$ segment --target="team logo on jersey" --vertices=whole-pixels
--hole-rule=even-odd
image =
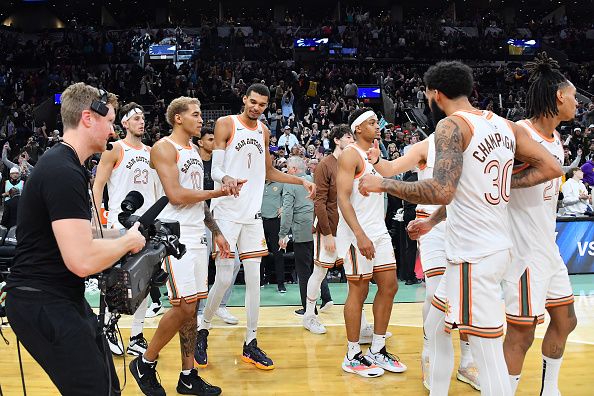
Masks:
[[[451,305],[449,301],[450,300],[446,298],[445,303],[445,313],[446,315],[450,315],[452,311],[452,309]]]
[[[265,238],[262,238],[261,242],[261,246],[264,248],[268,247],[267,246],[267,244]]]

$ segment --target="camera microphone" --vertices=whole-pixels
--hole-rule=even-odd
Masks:
[[[128,193],[123,201],[122,200],[121,207],[122,211],[127,212],[133,213],[138,209],[144,204],[144,199],[141,193],[137,191],[133,190]]]
[[[152,225],[157,217],[169,202],[168,198],[165,196],[163,196],[157,200],[156,203],[151,206],[137,221],[146,228]]]

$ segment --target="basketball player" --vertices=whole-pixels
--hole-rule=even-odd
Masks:
[[[352,132],[349,126],[341,123],[333,128],[329,137],[333,153],[322,160],[315,172],[316,195],[314,209],[317,221],[314,239],[314,264],[313,272],[308,280],[306,310],[303,320],[303,326],[314,334],[323,334],[327,331],[316,315],[316,302],[319,295],[321,285],[326,276],[328,270],[336,265],[343,265],[343,260],[337,258],[335,237],[338,220],[338,213],[336,183],[336,178],[338,158],[346,146],[354,142]],[[361,317],[359,344],[371,344],[373,337],[373,327],[367,322],[364,308]],[[391,332],[386,332],[386,339],[391,336]]]
[[[343,360],[342,368],[345,372],[352,373],[365,377],[378,377],[384,374],[384,370],[399,373],[406,371],[406,366],[399,361],[397,357],[387,352],[385,344],[387,329],[397,288],[396,273],[396,262],[390,236],[384,223],[384,193],[362,196],[358,189],[358,183],[363,175],[376,173],[372,165],[368,163],[366,153],[371,147],[380,130],[376,114],[369,108],[354,110],[349,119],[350,128],[357,142],[346,147],[338,159],[338,170],[336,180],[338,205],[340,212],[336,235],[336,246],[337,256],[344,259],[344,267],[349,287],[344,309],[344,314],[348,343],[347,353]],[[362,308],[368,293],[370,280],[373,276],[378,288],[373,304],[374,320],[374,332],[371,345],[366,355],[362,354],[359,342]]]
[[[354,142],[351,129],[345,124],[340,124],[332,128],[329,138],[332,154],[324,158],[319,164],[314,175],[314,182],[317,188],[314,203],[315,220],[314,225],[316,229],[314,237],[314,264],[313,271],[307,283],[307,290],[306,309],[303,319],[303,325],[306,329],[315,334],[326,334],[326,328],[319,320],[316,314],[316,302],[319,296],[321,285],[326,276],[328,269],[338,265],[342,265],[342,260],[337,259],[335,238],[338,221],[338,212],[336,192],[336,175],[338,158],[346,146]]]
[[[143,356],[134,359],[130,364],[130,370],[144,395],[165,395],[165,391],[157,379],[156,374],[157,356],[162,349],[179,331],[182,359],[182,367],[177,386],[177,393],[200,395],[217,395],[221,393],[221,388],[209,384],[200,378],[194,368],[194,345],[196,338],[196,300],[206,298],[208,287],[208,263],[205,230],[205,225],[212,231],[216,243],[223,257],[229,257],[229,245],[214,222],[204,201],[225,195],[225,191],[221,189],[209,191],[203,190],[203,165],[196,146],[192,144],[190,139],[194,136],[199,136],[202,125],[200,103],[196,98],[180,97],[171,102],[167,109],[166,118],[173,130],[171,135],[162,139],[153,146],[150,155],[151,166],[156,170],[160,181],[160,189],[169,199],[169,203],[160,214],[161,218],[175,220],[180,223],[180,242],[185,244],[187,251],[180,260],[170,257],[165,259],[165,270],[169,275],[167,286],[172,307],[161,319],[157,329]],[[237,189],[242,188],[239,182]]]
[[[376,140],[373,148],[368,151],[368,160],[383,177],[390,177],[418,167],[418,180],[424,180],[432,178],[435,164],[435,134],[431,134],[428,138],[411,146],[405,155],[397,159],[390,161],[380,159],[380,151]],[[426,295],[423,307],[423,322],[425,323],[433,297],[445,271],[446,260],[445,243],[445,221],[435,227],[427,234],[422,236],[419,241],[420,257],[426,284]],[[456,375],[457,379],[470,385],[480,391],[478,376],[478,371],[473,361],[467,334],[460,333],[460,348],[461,354],[460,363]],[[430,390],[429,377],[429,339],[425,333],[423,343],[422,358],[423,383],[426,388]],[[417,218],[426,218],[440,207],[436,205],[420,204],[416,208]]]
[[[149,165],[149,147],[145,146],[141,141],[144,131],[144,109],[133,101],[121,108],[120,113],[122,125],[126,131],[126,135],[124,139],[114,142],[111,150],[103,152],[97,168],[96,176],[93,186],[93,194],[96,207],[100,207],[105,186],[107,184],[109,203],[107,223],[108,229],[124,230],[124,226],[118,222],[118,215],[122,212],[121,203],[129,192],[134,190],[139,192],[144,198],[144,203],[134,214],[141,215],[155,203],[154,172]],[[134,315],[130,333],[130,341],[126,352],[131,355],[141,356],[146,350],[147,342],[142,333],[149,296],[140,306]],[[123,355],[123,348],[115,330],[115,319],[106,313],[106,324],[112,322],[105,331],[110,349],[114,355],[119,356]]]
[[[503,283],[506,303],[507,329],[504,345],[504,350],[513,393],[518,385],[525,356],[533,341],[536,325],[543,322],[545,309],[549,312],[551,320],[542,343],[543,374],[540,396],[559,396],[558,378],[567,337],[578,324],[573,305],[574,299],[567,269],[560,255],[555,239],[556,217],[560,177],[532,187],[513,189],[509,205],[513,245],[512,266],[515,271],[507,276]],[[569,121],[574,118],[577,104],[575,96],[577,90],[558,69],[557,62],[547,57],[543,52],[535,61],[525,65],[530,72],[531,85],[528,91],[526,107],[529,119],[518,121],[518,124],[526,128],[532,138],[543,146],[563,165],[564,152],[559,135],[555,129],[561,121]],[[515,182],[515,175],[512,179],[512,187],[526,187],[520,182]]]
[[[258,120],[268,105],[270,94],[268,88],[261,84],[252,84],[243,98],[244,109],[241,114],[219,118],[215,126],[215,147],[212,158],[212,177],[217,186],[228,188],[233,195],[212,200],[213,215],[226,238],[232,246],[237,246],[239,255],[243,264],[246,288],[245,304],[246,308],[247,326],[242,358],[244,362],[253,363],[258,369],[269,370],[274,368],[273,361],[258,347],[256,337],[260,300],[260,258],[268,254],[260,212],[265,182],[266,179],[283,183],[301,184],[310,192],[310,199],[315,193],[315,185],[307,180],[280,172],[274,168],[268,151],[270,131]],[[233,278],[234,258],[218,255],[216,259],[216,277],[210,293],[199,330],[196,353],[203,365],[207,365],[206,341],[212,318]]]
[[[428,70],[424,76],[427,96],[433,116],[439,121],[435,133],[436,160],[432,178],[416,182],[406,182],[369,176],[364,177],[358,186],[363,193],[385,191],[413,203],[447,205],[447,217],[445,239],[447,261],[445,274],[435,294],[434,302],[427,317],[425,330],[430,332],[430,377],[431,395],[447,395],[453,366],[453,349],[449,333],[453,327],[468,335],[474,360],[478,366],[481,391],[484,395],[510,396],[511,392],[502,346],[503,318],[493,312],[493,302],[499,300],[501,295],[501,283],[511,261],[511,242],[507,209],[509,198],[514,157],[531,164],[532,168],[519,175],[528,184],[537,184],[560,176],[562,172],[559,164],[543,147],[530,138],[524,129],[488,111],[480,111],[472,107],[468,99],[473,87],[472,69],[459,62],[440,62]],[[411,237],[417,237],[429,231],[428,224],[435,224],[444,219],[446,206],[442,206],[427,219],[414,221]],[[445,311],[445,333],[443,324],[444,316],[436,305]]]

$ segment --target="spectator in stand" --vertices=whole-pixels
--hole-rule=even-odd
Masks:
[[[352,79],[349,79],[347,84],[345,86],[343,92],[344,97],[347,99],[357,99],[358,93],[358,88],[357,84],[354,83]]]
[[[28,155],[26,151],[22,152],[18,157],[18,164],[11,162],[8,158],[8,150],[10,150],[10,145],[8,142],[4,144],[2,154],[2,161],[7,168],[11,169],[11,173],[13,168],[18,168],[20,175],[22,179],[26,179],[33,169],[33,166],[28,163]]]
[[[299,141],[295,135],[291,133],[291,129],[288,125],[283,128],[283,133],[278,140],[278,144],[279,148],[282,147],[286,147],[287,151],[291,152],[291,150],[295,145],[299,145]]]
[[[294,115],[293,105],[294,101],[294,97],[291,86],[289,87],[282,97],[282,113],[285,123],[289,123],[289,118]]]
[[[10,169],[9,179],[5,181],[4,193],[1,195],[4,197],[4,201],[8,201],[10,198],[10,191],[15,188],[22,192],[24,186],[24,182],[21,178],[21,173],[18,167],[15,166]]]
[[[583,175],[582,182],[588,187],[594,187],[594,160],[591,159],[587,161],[580,168],[583,173]]]
[[[12,187],[9,192],[9,199],[5,202],[3,214],[1,219],[0,224],[8,229],[9,229],[17,224],[17,216],[18,206],[21,190],[15,187]]]
[[[591,206],[592,202],[592,197],[588,195],[587,187],[582,183],[583,173],[580,168],[573,168],[568,173],[568,180],[562,185],[561,190],[563,194],[563,205],[565,208],[565,214],[574,216],[586,214],[593,215]]]

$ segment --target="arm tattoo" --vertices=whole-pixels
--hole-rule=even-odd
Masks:
[[[517,173],[512,175],[511,186],[512,189],[521,188],[525,188],[534,186],[548,181],[548,178],[539,171],[538,168],[533,167],[529,167]]]
[[[214,235],[220,234],[221,232],[216,222],[213,218],[208,205],[205,201],[204,206],[204,211],[205,217],[204,221],[205,225],[212,233]]]
[[[445,220],[446,220],[447,216],[446,207],[447,206],[443,205],[435,211],[430,217],[430,220],[436,225]]]
[[[193,357],[194,355],[195,345],[197,337],[197,329],[196,322],[195,318],[184,322],[179,330],[180,345],[182,356],[187,357]]]
[[[405,182],[389,179],[384,179],[382,185],[389,194],[397,196],[411,203],[426,204],[440,204],[444,205],[450,202],[456,190],[462,172],[463,158],[463,136],[458,125],[450,119],[446,118],[438,123],[435,133],[436,158],[434,167],[433,178],[417,182]]]

